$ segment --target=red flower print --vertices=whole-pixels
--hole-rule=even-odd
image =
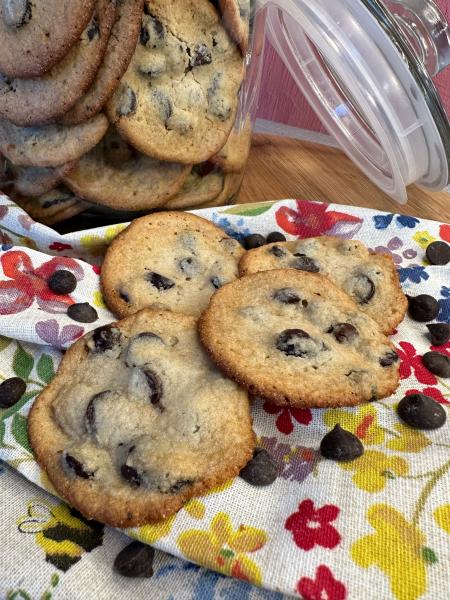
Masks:
[[[450,225],[448,224],[444,224],[440,225],[440,237],[444,240],[448,242],[450,242]]]
[[[402,348],[397,348],[397,352],[401,360],[400,369],[400,378],[403,379],[409,378],[413,371],[415,376],[420,383],[432,385],[437,383],[436,377],[429,371],[425,367],[422,362],[422,357],[416,354],[416,350],[412,344],[408,342],[399,342],[398,345]]]
[[[438,402],[444,404],[450,404],[450,399],[446,399],[439,389],[431,387],[426,387],[422,391],[414,389],[408,390],[405,393],[406,396],[421,393],[427,395],[434,399]]]
[[[298,511],[290,516],[285,523],[285,528],[292,532],[295,544],[300,548],[307,551],[312,549],[316,544],[325,548],[331,549],[335,547],[339,544],[341,537],[338,531],[329,523],[336,519],[339,513],[339,508],[333,505],[326,505],[315,510],[313,500],[307,499],[299,504]]]
[[[99,275],[101,274],[101,266],[99,265],[94,265],[96,264],[92,265],[92,268],[95,274]]]
[[[30,307],[35,299],[42,310],[52,313],[65,312],[68,305],[73,304],[73,300],[67,295],[56,295],[48,288],[47,281],[54,272],[59,269],[66,269],[72,272],[78,281],[82,279],[84,274],[81,266],[72,259],[60,257],[53,258],[35,269],[32,264],[31,258],[23,251],[12,250],[3,254],[0,260],[4,275],[11,279],[0,281],[0,315],[16,314]]]
[[[324,565],[320,565],[316,571],[316,579],[314,580],[306,577],[302,577],[297,584],[297,590],[304,600],[345,600],[347,595],[345,585],[341,582],[335,579],[330,569]]]
[[[59,252],[68,249],[72,249],[72,246],[69,244],[58,242],[53,242],[53,243],[49,245],[49,247],[51,250],[55,250]]]
[[[430,346],[430,350],[439,352],[445,355],[450,357],[450,342],[446,342],[448,343],[438,346]]]
[[[266,412],[270,414],[276,414],[280,413],[275,422],[277,429],[281,432],[287,435],[293,432],[294,427],[292,419],[303,425],[308,425],[312,419],[312,414],[310,409],[291,408],[284,408],[265,402],[263,407]]]
[[[328,204],[316,203],[301,200],[297,200],[297,210],[284,206],[280,208],[276,211],[276,220],[279,226],[288,233],[302,238],[318,236],[324,234],[334,235],[350,238],[362,227],[362,219],[351,214],[328,210]]]

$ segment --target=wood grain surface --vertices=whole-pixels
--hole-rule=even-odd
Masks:
[[[399,205],[370,182],[341,151],[335,148],[283,137],[261,134],[254,134],[249,160],[238,201],[240,203],[289,198],[298,198],[367,207],[387,212],[401,213],[450,223],[450,193],[443,192],[435,193],[425,191],[415,186],[409,188],[409,199],[407,205]]]

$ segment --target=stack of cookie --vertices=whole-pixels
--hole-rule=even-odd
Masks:
[[[192,214],[166,211],[137,219],[111,243],[102,266],[101,283],[105,301],[120,321],[98,329],[77,341],[66,353],[55,378],[34,403],[29,418],[29,437],[38,461],[45,468],[57,491],[88,518],[94,518],[115,526],[131,526],[161,519],[174,513],[188,499],[238,474],[253,485],[269,485],[276,477],[277,467],[264,450],[256,450],[250,412],[249,395],[259,395],[278,405],[315,407],[351,405],[386,397],[396,389],[399,379],[398,357],[387,335],[403,317],[406,305],[391,258],[372,254],[359,242],[326,237],[272,244],[248,252],[213,223]],[[361,455],[363,449],[359,442],[351,458]]]
[[[238,98],[245,73],[243,58],[248,46],[250,0],[116,0],[68,0],[36,5],[28,0],[0,0],[0,153],[3,157],[0,172],[0,187],[36,219],[51,224],[97,205],[120,211],[147,211],[159,207],[175,209],[220,204],[230,200],[239,188],[250,142],[250,122],[245,110],[238,111]]]

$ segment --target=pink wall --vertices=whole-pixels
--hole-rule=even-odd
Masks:
[[[298,90],[292,78],[273,48],[268,44],[266,49],[264,69],[263,88],[264,92],[261,96],[258,117],[305,129],[324,132],[323,128],[303,96]],[[436,77],[435,81],[443,98],[449,115],[450,115],[450,66],[445,71]],[[439,5],[450,22],[450,0],[438,0]]]

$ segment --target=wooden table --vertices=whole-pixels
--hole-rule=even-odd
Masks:
[[[373,185],[339,149],[289,138],[263,134],[254,134],[248,165],[239,197],[238,202],[243,203],[286,198],[298,198],[367,207],[388,212],[397,212],[450,223],[450,193],[443,192],[435,193],[425,191],[413,185],[409,189],[409,199],[407,205],[399,205]]]

